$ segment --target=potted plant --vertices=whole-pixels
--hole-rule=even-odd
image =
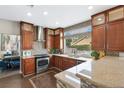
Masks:
[[[100,56],[99,52],[95,51],[92,51],[91,56],[94,57],[95,60],[99,59],[99,54]]]
[[[50,49],[50,53],[53,54],[57,53],[56,52],[56,50],[57,49],[54,48]]]

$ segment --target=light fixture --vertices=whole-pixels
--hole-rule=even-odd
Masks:
[[[28,11],[27,16],[31,16],[33,15],[29,12]]]
[[[91,10],[93,9],[93,6],[89,6],[88,9]]]
[[[96,19],[99,21],[100,21],[103,19],[101,18]]]
[[[56,25],[60,24],[58,23],[60,22],[56,22]]]
[[[48,13],[49,12],[45,11],[44,10],[43,15],[48,15]]]

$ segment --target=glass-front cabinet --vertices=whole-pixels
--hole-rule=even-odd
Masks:
[[[108,20],[109,22],[117,20],[122,19],[124,18],[124,7],[121,7],[108,11]]]
[[[103,13],[101,14],[99,14],[97,15],[92,18],[92,22],[93,26],[100,25],[105,23],[105,14]]]

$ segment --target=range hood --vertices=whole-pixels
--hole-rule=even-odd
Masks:
[[[44,42],[45,41],[44,38],[43,27],[39,26],[36,26],[36,30],[35,34],[36,38],[36,41],[40,42]]]

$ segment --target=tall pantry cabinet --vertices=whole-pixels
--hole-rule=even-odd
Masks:
[[[93,29],[92,34],[92,49],[97,50],[113,51],[124,51],[124,6],[122,5],[120,6],[118,6],[108,10],[102,12],[94,15],[92,17],[92,25]]]

